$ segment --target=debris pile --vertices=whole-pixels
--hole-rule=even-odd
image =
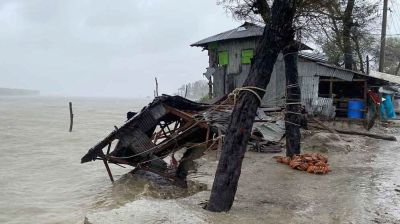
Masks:
[[[290,166],[291,168],[303,171],[307,171],[308,173],[317,174],[326,174],[331,171],[329,167],[328,160],[328,158],[322,155],[317,153],[313,153],[309,154],[305,153],[307,154],[296,155],[291,158],[291,157],[276,156],[275,158],[277,162],[286,164]]]
[[[103,161],[111,181],[114,181],[108,163],[119,165],[128,165],[133,167],[137,170],[142,170],[155,173],[173,181],[179,185],[183,185],[187,175],[187,167],[193,160],[202,156],[208,150],[222,150],[223,138],[228,126],[233,106],[231,97],[226,96],[210,104],[194,102],[179,96],[162,95],[156,98],[139,112],[129,112],[127,116],[128,120],[121,126],[116,128],[106,137],[91,148],[81,159],[81,163],[97,160]],[[253,135],[252,142],[259,152],[282,152],[280,141],[284,133],[284,126],[276,124],[270,124],[272,118],[268,117],[268,111],[260,111],[260,124],[254,126],[258,127],[258,135]],[[184,149],[183,157],[177,160],[173,157],[174,153]],[[167,160],[170,155],[172,163],[168,165]]]

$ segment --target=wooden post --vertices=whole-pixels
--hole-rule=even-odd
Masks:
[[[188,83],[185,87],[185,93],[184,97],[186,98],[187,97],[188,89]]]
[[[301,99],[301,92],[298,80],[297,60],[298,56],[298,49],[293,39],[291,44],[289,45],[283,50],[285,67],[286,84],[287,88],[286,91],[287,95],[286,104],[285,125],[286,143],[286,156],[291,157],[300,154],[300,137],[301,139],[300,127],[303,119],[301,114],[302,110]]]
[[[104,158],[103,161],[105,166],[110,179],[113,184],[114,180],[110,169],[108,164],[107,159]]]
[[[155,97],[158,97],[159,96],[158,85],[158,81],[156,76],[155,78],[155,82],[156,86],[155,91]]]
[[[209,88],[208,95],[209,99],[212,99],[213,97],[213,92],[212,94],[213,90],[213,85],[211,76],[210,76],[208,84]]]
[[[73,116],[74,118],[72,107],[72,102],[69,102],[70,119],[70,123],[69,132],[72,132],[73,126]]]
[[[227,129],[210,197],[209,201],[206,207],[207,210],[215,212],[229,211],[232,206],[237,189],[242,163],[258,107],[261,103],[258,97],[262,99],[265,93],[264,91],[254,90],[258,96],[249,91],[244,91],[240,92],[230,119],[229,125]],[[256,87],[262,89],[266,89],[271,77],[274,65],[280,52],[294,37],[293,20],[296,10],[296,1],[290,0],[275,0],[272,7],[271,22],[267,23],[261,39],[257,46],[248,77],[242,87]]]

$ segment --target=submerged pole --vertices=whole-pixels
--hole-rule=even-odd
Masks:
[[[72,102],[69,102],[70,117],[70,123],[69,132],[72,132],[73,124],[73,116],[74,118],[72,107]]]

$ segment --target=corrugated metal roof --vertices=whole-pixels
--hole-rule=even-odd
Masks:
[[[263,35],[264,28],[263,26],[259,26],[255,24],[247,22],[244,23],[244,24],[236,28],[204,39],[190,45],[191,46],[201,47],[205,47],[210,43],[229,40],[247,38],[255,37],[259,37]],[[310,50],[312,49],[308,46],[302,43],[301,50]]]
[[[257,37],[262,36],[264,28],[260,26],[251,23],[247,23],[247,22],[242,25],[234,29],[206,38],[195,43],[191,44],[191,46],[195,46],[202,47],[208,44],[209,43],[226,40],[232,39],[236,39],[252,37]]]
[[[319,62],[318,64],[323,66],[332,68],[337,69],[342,71],[346,71],[350,73],[362,75],[366,75],[364,74],[363,73],[359,71],[351,70],[336,66],[331,64]]]
[[[326,57],[323,55],[315,53],[307,52],[299,52],[299,57],[313,61],[325,63],[328,61],[327,57]]]
[[[317,74],[318,76],[333,77],[348,81],[352,81],[355,73],[359,74],[358,72],[350,70],[345,69],[340,67],[336,67],[328,64],[321,63],[317,63],[318,65],[317,70]]]
[[[376,71],[371,71],[370,70],[369,75],[363,74],[362,75],[369,77],[370,77],[387,81],[392,83],[399,84],[400,84],[400,76],[397,76],[389,74]]]
[[[331,75],[334,77],[346,80],[348,81],[352,81],[353,79],[354,74],[362,75],[362,76],[386,81],[392,83],[396,84],[400,84],[400,76],[393,75],[376,71],[370,71],[368,75],[359,71],[351,70],[325,63],[318,62],[317,64],[326,67],[335,69],[335,73]],[[319,75],[323,76],[323,72],[317,75]]]

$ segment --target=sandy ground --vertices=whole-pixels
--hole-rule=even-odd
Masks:
[[[191,196],[175,199],[155,199],[154,197],[144,196],[117,209],[92,213],[87,215],[85,223],[99,224],[104,223],[242,223],[250,224],[255,223],[400,223],[400,170],[399,166],[400,156],[400,146],[398,142],[392,142],[357,136],[338,135],[313,131],[304,131],[303,152],[320,152],[328,156],[332,172],[326,175],[314,175],[291,169],[285,165],[276,163],[272,157],[278,154],[267,154],[251,152],[247,152],[244,160],[239,185],[234,204],[231,211],[227,213],[211,213],[201,208],[208,199],[217,163],[215,151],[198,160],[197,172],[190,175],[190,180],[207,185],[207,189]],[[391,132],[386,129],[379,129],[385,132]]]

